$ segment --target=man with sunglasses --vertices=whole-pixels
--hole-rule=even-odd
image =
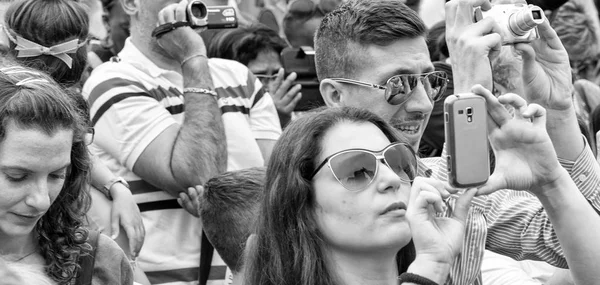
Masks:
[[[401,132],[414,149],[418,149],[422,134],[430,116],[434,102],[443,92],[447,82],[444,72],[434,72],[425,40],[426,28],[417,14],[400,1],[375,0],[371,1],[351,0],[325,16],[315,36],[316,63],[321,93],[327,106],[351,106],[365,108],[383,117]],[[467,230],[461,258],[455,261],[447,284],[482,284],[480,271],[484,250],[488,249],[516,259],[538,259],[560,267],[567,267],[557,240],[551,238],[554,234],[546,213],[534,196],[510,190],[501,190],[486,196],[475,197],[467,222]],[[572,88],[567,54],[555,33],[547,22],[539,26],[541,39],[530,44],[519,44],[514,47],[523,57],[523,95],[529,102],[539,104],[548,110],[547,128],[561,163],[568,171],[582,193],[597,212],[600,212],[600,170],[588,146],[580,134],[570,96]],[[452,0],[446,6],[447,38],[453,72],[455,93],[470,92],[473,85],[480,84],[492,91],[492,79],[490,63],[501,46],[498,24],[491,18],[473,24],[473,8],[481,6],[485,10],[490,8],[489,0]],[[441,180],[447,180],[445,150],[440,158],[423,159],[419,165],[419,176],[432,176]],[[495,167],[511,167],[502,156],[502,163]],[[479,193],[488,194],[484,188]],[[454,204],[450,198],[449,207]]]

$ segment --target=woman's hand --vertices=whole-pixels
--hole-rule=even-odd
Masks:
[[[410,200],[407,211],[407,216],[410,226],[418,260],[427,264],[448,264],[448,269],[457,255],[461,253],[465,229],[465,223],[471,200],[477,192],[475,188],[468,189],[458,197],[454,208],[449,217],[436,216],[436,212],[441,213],[445,212],[447,207],[442,199],[448,198],[451,194],[447,191],[455,192],[455,190],[446,190],[449,188],[445,184],[432,178],[417,177],[413,183],[411,189]]]
[[[203,187],[199,185],[188,188],[187,193],[181,192],[177,201],[182,208],[183,208],[188,212],[194,216],[198,218],[200,217],[199,212],[199,199],[203,192]]]
[[[134,259],[138,256],[144,242],[145,236],[145,230],[140,211],[136,203],[130,190],[121,183],[114,183],[110,190],[113,199],[111,213],[111,238],[116,239],[119,235],[119,227],[122,226],[129,240],[129,247],[131,251],[131,255]]]
[[[488,90],[479,85],[473,87],[472,92],[485,98],[488,111],[488,125],[489,139],[496,158],[496,164],[494,172],[483,186],[479,187],[478,194],[488,194],[499,189],[532,190],[535,194],[536,189],[559,178],[561,169],[554,148],[546,130],[546,110],[537,104],[528,104],[524,99],[515,94],[506,94],[497,98]],[[514,109],[514,116],[510,115],[503,104],[511,105]]]

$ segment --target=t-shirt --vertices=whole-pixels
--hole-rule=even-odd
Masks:
[[[82,93],[89,103],[91,120],[96,132],[94,142],[89,148],[117,175],[123,177],[128,181],[142,215],[146,231],[146,238],[137,262],[153,284],[195,284],[198,277],[201,234],[200,221],[181,208],[174,197],[140,178],[132,170],[138,158],[148,145],[167,128],[175,124],[182,125],[184,117],[183,79],[180,73],[160,68],[138,50],[128,38],[118,60],[105,63],[97,67],[86,82]],[[265,165],[256,139],[276,140],[282,132],[275,107],[269,94],[264,92],[261,84],[245,66],[237,62],[220,59],[209,59],[209,66],[223,120],[228,154],[227,171]],[[225,279],[226,266],[216,252],[208,281]]]

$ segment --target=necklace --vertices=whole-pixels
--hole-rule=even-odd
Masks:
[[[17,263],[34,254],[39,251],[38,250],[37,247],[35,250],[11,262],[16,263]]]

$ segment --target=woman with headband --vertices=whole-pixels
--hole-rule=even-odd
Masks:
[[[89,233],[82,225],[85,213],[89,207],[90,198],[85,186],[89,183],[90,159],[87,147],[89,140],[86,136],[88,128],[82,115],[75,107],[72,97],[50,78],[39,71],[4,62],[0,68],[0,198],[0,257],[7,263],[17,263],[37,272],[42,272],[56,284],[133,284],[133,272],[127,257],[114,241],[103,235]]]
[[[88,29],[89,23],[86,11],[78,1],[60,0],[37,1],[33,0],[20,0],[12,3],[7,9],[3,31],[9,39],[9,54],[22,64],[48,73],[59,84],[67,88],[85,118],[89,121],[87,102],[76,90],[86,66]],[[91,185],[97,190],[91,191],[92,204],[88,217],[88,227],[102,231],[117,241],[131,259],[135,259],[141,248],[145,235],[141,215],[125,180],[115,175],[96,158],[92,156]],[[144,284],[145,278],[139,270],[139,280]]]

